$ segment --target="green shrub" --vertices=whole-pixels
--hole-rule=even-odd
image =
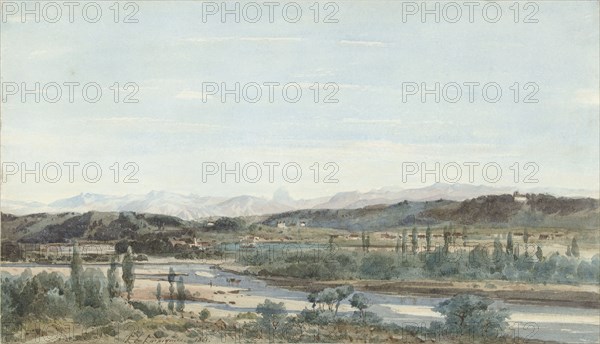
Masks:
[[[133,308],[139,310],[144,313],[147,317],[151,318],[160,315],[167,315],[167,312],[164,310],[157,304],[153,302],[133,301],[132,300],[131,304]]]
[[[204,322],[205,321],[211,316],[210,312],[208,309],[204,308],[199,314],[200,320]],[[240,318],[241,313],[240,313],[235,317]]]

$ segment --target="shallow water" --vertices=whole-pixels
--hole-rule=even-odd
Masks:
[[[508,308],[511,313],[509,333],[516,337],[531,338],[569,343],[598,343],[600,336],[600,315],[596,309],[587,309],[566,307],[512,304],[499,301],[492,306]],[[304,307],[310,309],[311,305],[306,299],[307,293],[267,285],[264,281],[256,279],[251,276],[239,275],[214,269],[210,269],[210,265],[193,263],[175,262],[171,264],[136,264],[136,273],[145,274],[144,278],[165,279],[171,265],[177,273],[188,273],[183,277],[186,285],[193,284],[208,285],[211,281],[214,286],[232,286],[226,282],[228,278],[240,279],[240,283],[235,288],[245,290],[240,293],[249,296],[268,298],[277,302],[284,302],[289,313],[298,313]],[[369,292],[364,292],[373,304],[368,310],[376,313],[383,318],[385,322],[422,327],[426,327],[433,321],[442,321],[441,316],[432,310],[434,306],[446,298],[382,294]],[[255,307],[245,307],[228,304],[193,302],[192,303],[223,310],[243,312],[255,311]],[[23,268],[30,267],[44,267],[44,265],[32,264],[1,264],[7,267],[11,266]],[[353,312],[346,301],[340,308],[340,314],[349,315]],[[47,268],[56,268],[61,266],[48,265]],[[160,271],[162,275],[151,275]]]
[[[509,308],[511,314],[509,331],[515,336],[572,343],[598,343],[600,336],[600,317],[598,310],[566,307],[512,304],[498,301],[493,306]],[[429,326],[431,321],[442,321],[442,317],[431,309],[446,298],[393,295],[365,292],[373,304],[368,310],[376,313],[386,321],[398,324],[409,324],[417,326]],[[247,295],[260,296],[283,302],[288,301],[305,302],[308,309],[312,305],[306,301],[307,293],[268,285],[263,281],[245,275],[241,275],[210,269],[209,265],[197,264],[183,264],[179,263],[173,266],[176,272],[187,272],[188,276],[184,278],[186,283],[208,284],[211,280],[214,286],[228,286],[226,278],[235,278],[241,280],[240,284],[236,288],[249,290],[243,293]],[[246,312],[255,310],[229,305],[205,304],[218,309],[235,310]],[[145,269],[160,269],[161,265],[148,264]],[[341,308],[340,314],[348,314],[352,311],[345,311]],[[290,313],[298,313],[293,309]]]

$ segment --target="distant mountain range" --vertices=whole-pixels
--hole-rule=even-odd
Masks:
[[[591,230],[595,232],[600,224],[599,200],[590,198],[576,198],[554,197],[550,195],[529,193],[515,197],[509,194],[481,196],[463,201],[442,200],[428,201],[404,201],[389,205],[371,205],[356,209],[311,209],[293,210],[264,216],[246,216],[241,219],[185,220],[174,216],[126,211],[115,212],[91,211],[81,213],[69,212],[52,214],[41,213],[19,216],[1,213],[2,240],[36,243],[67,242],[74,237],[97,241],[113,241],[123,239],[149,240],[151,246],[160,249],[163,244],[156,242],[156,238],[187,237],[195,231],[237,231],[252,225],[263,225],[292,228],[332,228],[351,231],[397,231],[407,227],[442,226],[453,224],[457,228],[464,226],[484,227],[497,229],[527,227],[558,228],[573,230]],[[228,211],[259,211],[266,203],[257,204],[249,197],[238,197],[215,204]],[[86,196],[86,200],[105,201],[97,196]],[[346,193],[332,200],[337,203],[347,195]],[[71,198],[60,206],[73,205]],[[172,209],[167,206],[159,209]]]
[[[410,189],[402,189],[395,187],[387,187],[364,192],[354,191],[338,193],[332,196],[311,199],[295,200],[282,190],[277,191],[272,199],[245,195],[230,198],[209,196],[185,195],[162,191],[153,191],[146,194],[118,196],[85,193],[48,203],[1,200],[1,212],[19,215],[38,213],[85,212],[91,211],[112,212],[123,212],[128,211],[175,216],[185,220],[189,220],[215,216],[243,216],[273,214],[304,209],[356,209],[376,205],[392,205],[403,201],[420,202],[439,200],[461,201],[484,195],[512,194],[516,189],[508,187],[497,187],[437,183],[426,187]],[[546,193],[558,196],[598,198],[598,193],[586,190],[550,189],[533,188],[519,191],[533,193]]]

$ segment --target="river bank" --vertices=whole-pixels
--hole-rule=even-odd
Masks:
[[[289,277],[268,276],[257,273],[251,273],[249,267],[232,264],[221,264],[217,267],[223,271],[237,274],[250,275],[265,282],[270,285],[303,292],[310,292],[347,284],[353,285],[356,290],[395,295],[434,297],[447,297],[466,292],[478,294],[506,302],[527,305],[550,306],[568,307],[592,309],[600,309],[600,286],[594,285],[584,285],[530,284],[522,282],[515,282],[495,280],[481,281],[459,281],[419,280],[414,281],[382,280],[341,280],[325,281],[300,279]]]
[[[132,301],[158,302],[156,295],[157,283],[162,284],[161,300],[165,308],[169,298],[169,284],[165,275],[171,267],[184,278],[187,297],[185,310],[192,318],[205,308],[210,311],[212,322],[221,319],[228,321],[237,319],[238,315],[255,312],[257,305],[267,298],[276,303],[283,302],[289,315],[297,314],[312,305],[307,300],[306,292],[325,287],[351,283],[359,290],[365,293],[372,303],[369,309],[382,317],[385,323],[393,323],[398,325],[415,324],[426,327],[433,321],[442,321],[441,315],[432,310],[434,306],[448,297],[455,290],[474,292],[473,283],[446,281],[421,281],[417,282],[387,281],[312,281],[262,276],[246,273],[247,267],[239,266],[231,262],[217,266],[220,262],[214,261],[198,263],[191,260],[179,260],[150,257],[150,261],[136,264],[136,278]],[[499,298],[498,307],[506,307],[511,311],[510,330],[518,339],[531,338],[540,341],[556,341],[570,343],[587,343],[597,341],[599,324],[596,309],[539,306],[534,304],[523,306]],[[33,276],[43,271],[60,273],[65,277],[69,275],[69,266],[26,264],[0,264],[0,270],[16,275],[29,268]],[[505,281],[498,281],[495,291],[516,289],[515,285]],[[339,309],[341,315],[350,316],[355,310],[345,301]],[[424,294],[397,293],[394,288],[415,288]],[[106,274],[109,265],[94,264],[89,266],[99,268]],[[521,293],[527,294],[532,285],[520,285]],[[594,290],[589,286],[558,286],[588,290]],[[480,282],[480,288],[487,288]],[[230,283],[232,279],[239,282]]]

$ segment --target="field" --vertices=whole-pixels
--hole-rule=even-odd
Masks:
[[[593,337],[599,326],[595,313],[600,308],[598,282],[598,235],[595,229],[504,226],[456,226],[449,222],[430,226],[389,227],[380,230],[360,231],[304,226],[269,226],[258,216],[250,224],[228,220],[228,226],[240,226],[233,230],[216,229],[205,224],[171,221],[171,225],[158,224],[155,231],[151,226],[157,222],[149,216],[134,215],[142,233],[133,239],[107,240],[79,239],[76,252],[71,243],[13,243],[3,241],[4,257],[0,270],[6,285],[3,290],[17,313],[36,310],[37,316],[20,313],[18,328],[3,325],[10,341],[42,337],[57,343],[64,339],[64,327],[78,329],[67,333],[68,340],[76,342],[108,342],[124,336],[130,342],[160,342],[167,339],[177,342],[217,342],[236,338],[259,342],[271,337],[281,341],[380,342],[421,342],[433,337],[445,342],[488,342],[525,341],[574,341]],[[491,301],[490,312],[504,312],[505,322],[493,328],[494,333],[464,333],[478,329],[452,329],[436,309],[441,301],[455,299],[459,294]],[[28,286],[37,279],[46,291],[40,302],[21,307],[14,297],[30,292]],[[79,261],[84,301],[88,306],[80,309],[72,282],[75,261]],[[337,305],[328,303],[326,294],[347,289],[363,298],[364,306],[342,293]],[[97,214],[88,217],[92,229],[85,230],[91,238],[107,231],[96,225],[109,217]],[[47,307],[57,302],[68,306],[59,321]],[[127,217],[110,215],[113,220],[123,224]],[[48,232],[44,227],[32,227],[41,233]],[[118,318],[128,326],[115,325]],[[56,290],[60,295],[49,297]]]

